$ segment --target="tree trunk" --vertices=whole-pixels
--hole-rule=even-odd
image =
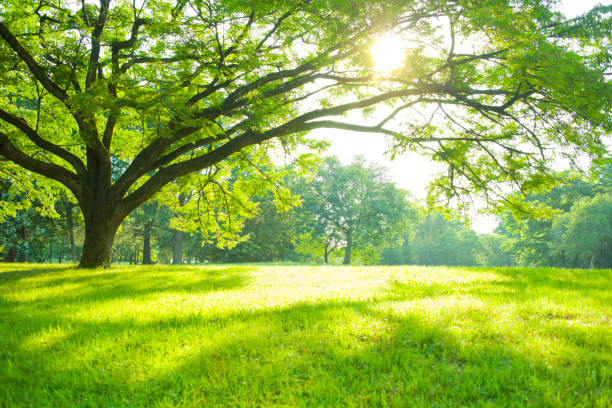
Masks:
[[[24,251],[17,251],[17,262],[23,263],[27,262],[27,257]],[[19,240],[24,241],[26,238],[26,228],[23,226],[18,229],[17,230],[17,236],[21,239]]]
[[[173,258],[172,263],[175,265],[181,265],[183,262],[182,256],[183,246],[183,231],[175,230],[173,232],[174,243],[173,252]]]
[[[17,252],[18,254],[17,248],[13,247],[11,247],[8,251],[6,259],[6,262],[12,263],[16,262],[17,258]]]
[[[143,237],[143,259],[142,264],[145,265],[152,264],[151,255],[151,225],[148,221],[144,226]]]
[[[324,246],[324,264],[328,264],[329,258],[329,245],[327,241]]]
[[[49,263],[52,263],[52,245],[50,242],[49,247]]]
[[[595,265],[595,260],[596,256],[594,252],[591,256],[589,265],[589,269],[593,269]]]
[[[77,258],[76,247],[74,237],[74,221],[72,215],[72,207],[68,203],[65,208],[66,214],[66,218],[68,233],[69,235],[70,251],[72,262],[75,263],[79,260]]]
[[[178,230],[174,230],[173,233],[174,242],[173,253],[173,259],[172,263],[176,265],[183,264],[183,259],[182,255],[183,249],[183,239],[184,235],[183,231]],[[180,207],[184,206],[186,202],[186,198],[184,194],[180,192],[178,199],[179,205]]]
[[[348,265],[350,264],[351,260],[352,240],[352,231],[349,229],[347,233],[347,242],[345,250],[345,254],[343,262],[343,264]]]
[[[111,263],[111,254],[114,238],[118,228],[123,218],[116,216],[108,216],[102,211],[91,217],[86,217],[85,226],[85,239],[83,245],[83,250],[81,259],[78,268],[88,268],[109,267]]]

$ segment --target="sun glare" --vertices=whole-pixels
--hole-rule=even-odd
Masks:
[[[401,67],[404,61],[405,55],[405,43],[399,35],[395,34],[385,34],[376,41],[372,46],[370,50],[375,66],[374,65],[375,70],[381,73],[389,73]]]

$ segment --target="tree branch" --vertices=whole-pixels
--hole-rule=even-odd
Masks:
[[[83,187],[80,180],[77,175],[58,165],[52,163],[48,163],[31,157],[27,155],[13,145],[6,134],[0,132],[0,155],[20,166],[26,169],[51,179],[58,181],[70,189],[79,200],[83,197]]]
[[[28,51],[24,48],[13,34],[4,24],[0,22],[0,35],[9,45],[19,57],[28,67],[30,71],[34,76],[43,86],[48,92],[66,104],[69,96],[56,84],[47,76],[44,68],[39,65]]]
[[[100,10],[96,24],[91,36],[92,46],[86,78],[86,85],[85,89],[89,89],[93,84],[95,82],[98,70],[100,51],[100,37],[104,29],[107,20],[110,3],[110,0],[100,0]]]
[[[1,109],[0,110],[0,118],[20,130],[34,143],[41,148],[52,153],[53,154],[69,163],[76,171],[81,176],[85,174],[86,170],[84,164],[78,157],[56,145],[44,139],[33,129],[29,126],[25,120]]]

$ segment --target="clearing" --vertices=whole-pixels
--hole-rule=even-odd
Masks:
[[[510,268],[353,267],[248,265],[117,267],[105,270],[77,270],[67,266],[0,264],[0,407],[67,407],[336,406],[454,406],[608,407],[612,405],[612,271]]]

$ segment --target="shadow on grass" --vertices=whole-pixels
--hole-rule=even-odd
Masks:
[[[586,270],[543,268],[449,268],[449,270],[462,270],[478,274],[495,275],[502,279],[492,280],[476,280],[468,282],[424,283],[417,280],[401,281],[391,281],[389,285],[391,292],[396,294],[400,293],[404,299],[429,298],[454,295],[468,295],[490,300],[506,302],[513,302],[519,300],[524,303],[530,300],[545,299],[556,301],[563,297],[574,298],[584,298],[602,305],[612,305],[612,270]]]
[[[64,299],[48,299],[25,316],[17,304],[10,304],[0,312],[0,316],[14,324],[25,323],[21,329],[12,330],[12,347],[0,347],[0,359],[10,363],[2,374],[7,405],[94,406],[254,406],[275,405],[314,406],[606,406],[612,399],[609,357],[604,354],[610,332],[602,332],[598,341],[589,337],[589,329],[566,330],[553,326],[545,335],[550,341],[561,339],[569,346],[568,364],[551,364],[539,353],[527,353],[515,342],[503,340],[509,334],[486,319],[496,311],[473,308],[445,313],[435,318],[412,310],[400,315],[388,309],[395,302],[440,298],[457,293],[499,299],[499,294],[520,301],[519,292],[541,284],[546,288],[578,290],[582,295],[594,290],[583,286],[560,285],[556,276],[540,278],[508,272],[509,281],[443,285],[390,282],[388,295],[362,301],[328,301],[317,303],[298,303],[275,309],[222,310],[217,313],[168,317],[154,322],[66,320],[60,308],[67,305],[123,297],[132,289],[132,297],[168,291],[199,293],[217,289],[237,289],[247,284],[249,267],[204,270],[189,282],[186,275],[169,281],[164,289],[157,288],[168,274],[151,271],[137,275],[84,277],[77,285],[93,286],[90,291],[63,294]],[[31,335],[67,325],[57,339],[34,345],[27,344]],[[453,329],[456,322],[474,326],[478,339],[466,338]]]
[[[193,293],[200,294],[217,291],[235,289],[246,286],[250,280],[250,273],[256,268],[245,266],[234,266],[232,267],[209,269],[181,267],[138,267],[92,270],[85,274],[72,268],[35,269],[21,271],[0,273],[0,276],[9,275],[5,282],[12,284],[23,278],[37,276],[42,279],[26,284],[23,289],[33,291],[42,289],[46,291],[25,302],[42,309],[51,309],[119,299],[141,299],[163,293]],[[4,299],[5,305],[11,301]],[[17,305],[24,302],[14,301]],[[174,269],[176,274],[169,273]]]
[[[587,270],[583,269],[539,268],[463,268],[473,272],[490,272],[505,277],[509,280],[508,283],[502,282],[517,288],[526,288],[533,287],[583,291],[607,291],[612,285],[612,270],[608,269]]]
[[[62,272],[74,269],[74,266],[50,266],[40,265],[36,267],[32,267],[32,265],[24,264],[0,264],[3,270],[16,268],[16,270],[0,271],[0,286],[17,282],[22,279],[30,278],[46,274],[61,274]]]

